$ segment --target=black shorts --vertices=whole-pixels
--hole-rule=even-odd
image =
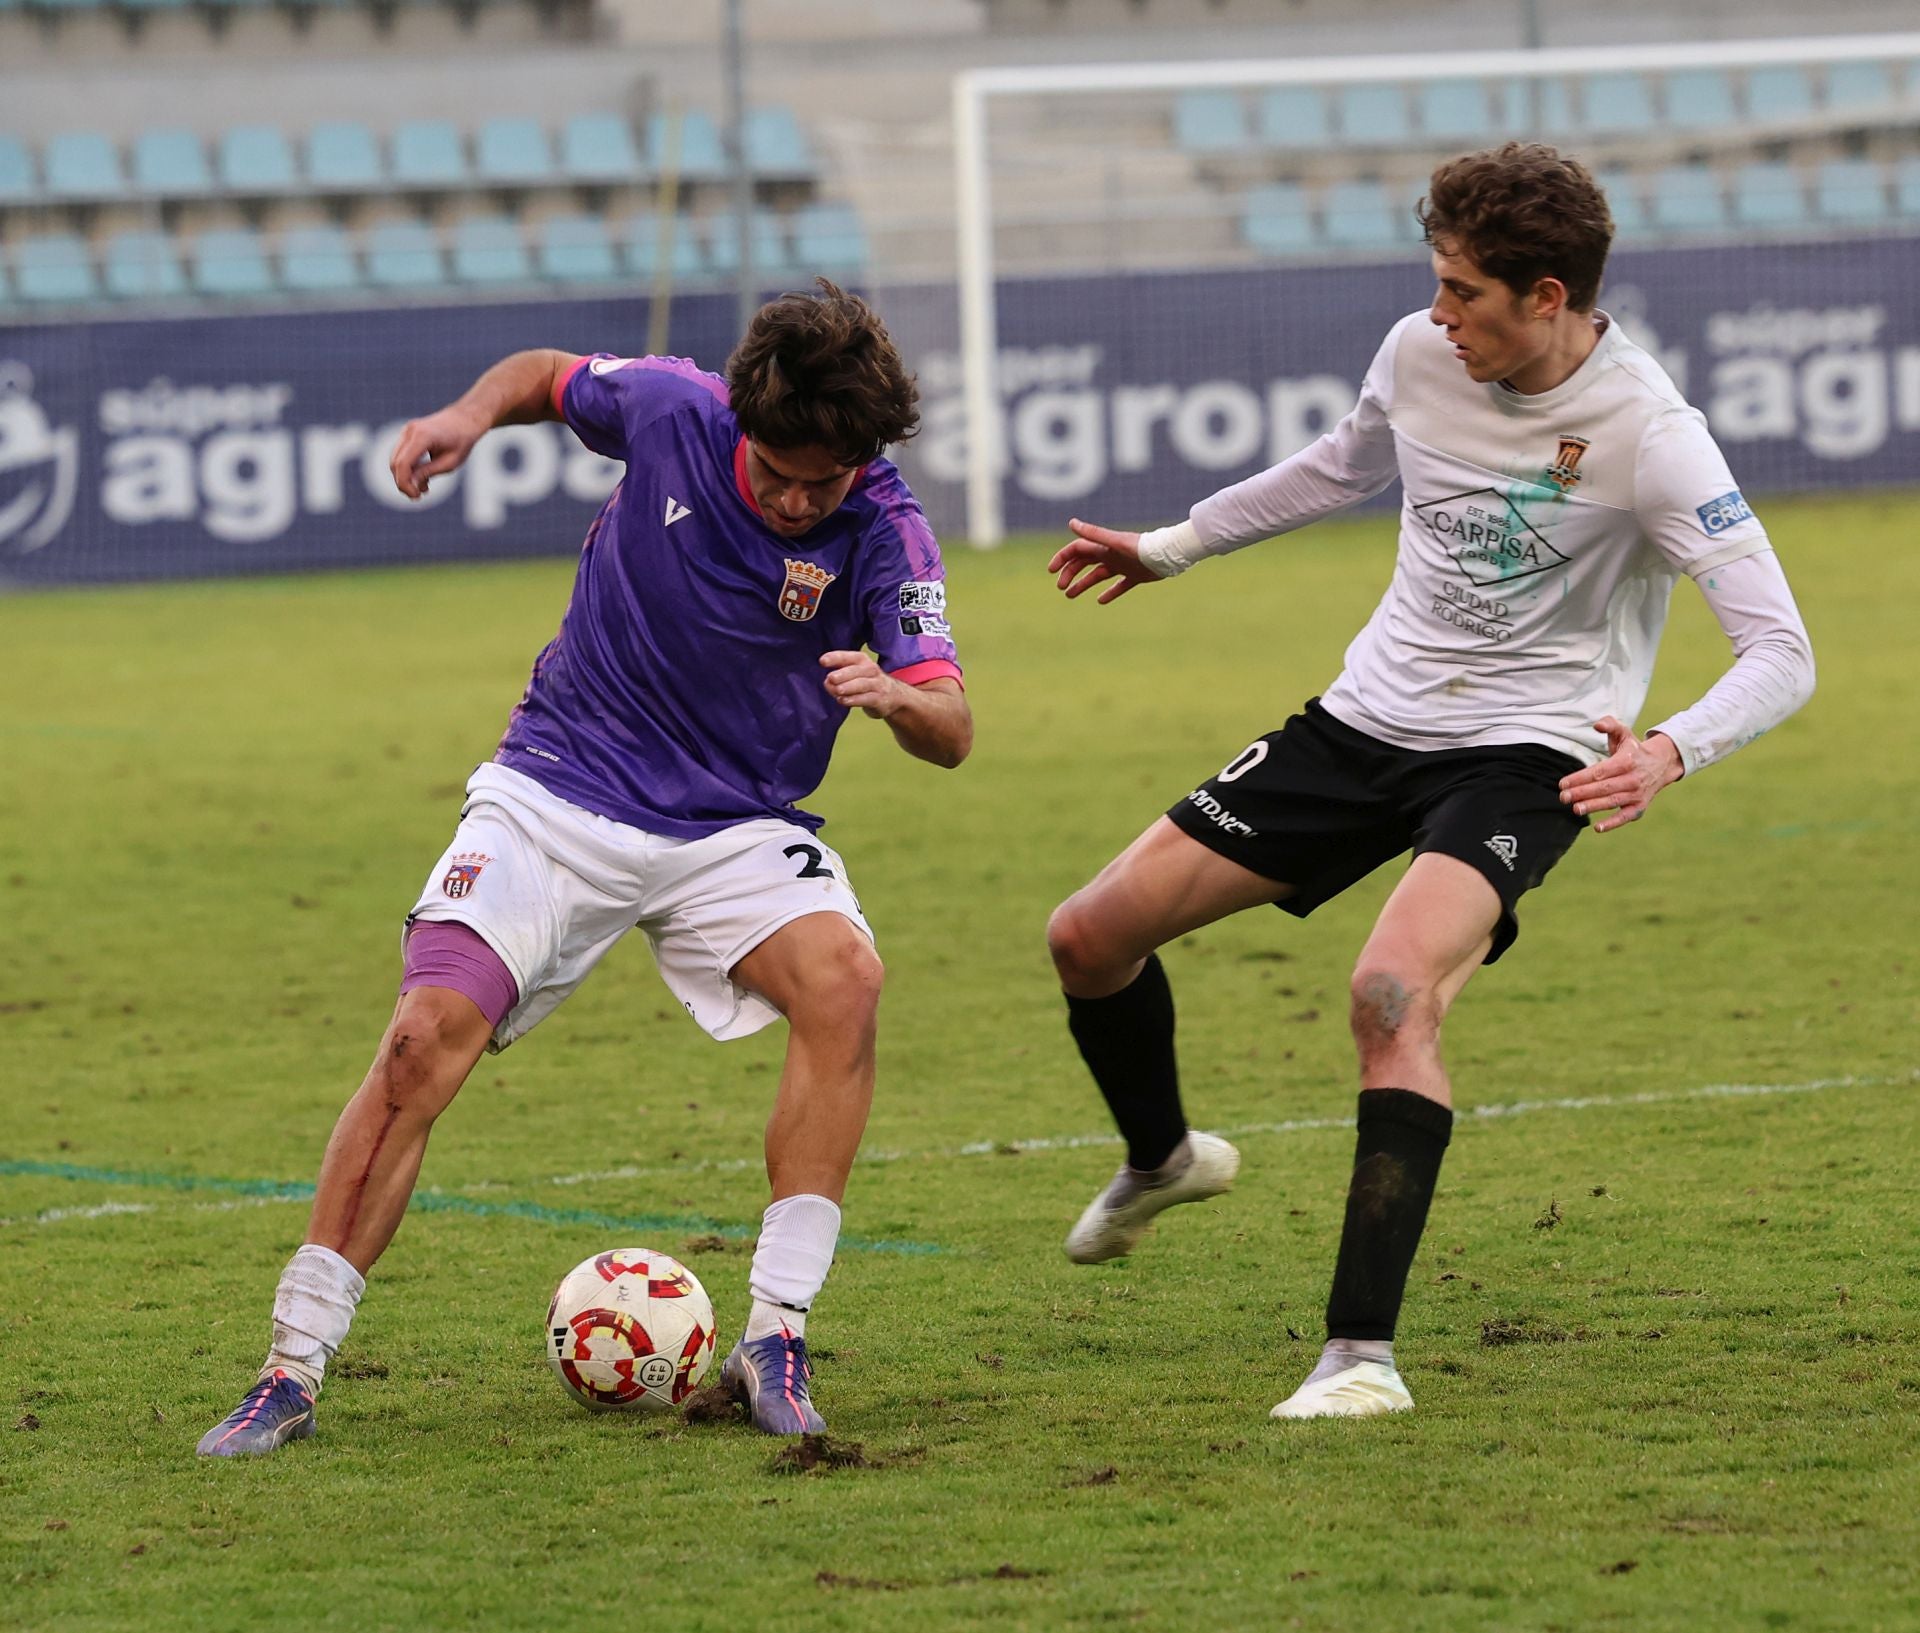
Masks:
[[[1293,888],[1277,906],[1301,918],[1406,850],[1447,854],[1481,871],[1498,894],[1503,909],[1485,962],[1497,960],[1518,935],[1515,907],[1522,893],[1538,884],[1588,823],[1559,802],[1558,782],[1582,762],[1544,746],[1523,744],[1438,750],[1408,750],[1382,742],[1333,718],[1315,698],[1280,730],[1266,735],[1167,813],[1184,833],[1242,866]]]

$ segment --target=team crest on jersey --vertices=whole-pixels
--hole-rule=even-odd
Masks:
[[[472,893],[482,869],[493,859],[481,853],[462,853],[454,856],[442,882],[443,893],[450,899],[461,899]]]
[[[837,576],[812,563],[785,558],[786,577],[778,599],[778,608],[782,616],[791,621],[810,621],[818,611],[823,593]]]
[[[1590,445],[1589,439],[1563,433],[1559,438],[1559,447],[1555,461],[1546,471],[1546,479],[1563,492],[1571,491],[1582,478],[1578,468],[1583,455]]]

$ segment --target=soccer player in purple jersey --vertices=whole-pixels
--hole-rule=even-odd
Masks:
[[[790,1040],[764,1147],[772,1194],[751,1266],[752,1314],[721,1375],[767,1433],[819,1432],[825,1426],[810,1402],[805,1317],[834,1257],[843,1192],[871,1104],[881,964],[839,856],[817,836],[822,820],[796,807],[822,780],[839,725],[855,708],[884,721],[909,755],[951,768],[968,756],[973,729],[947,620],[942,558],[919,504],[881,450],[916,433],[917,391],[882,323],[863,301],[820,279],[817,293],[783,295],[760,310],[719,378],[683,360],[520,352],[491,367],[460,400],[403,428],[391,465],[400,492],[418,499],[494,426],[557,418],[627,472],[588,530],[571,601],[555,638],[538,657],[494,759],[472,773],[457,832],[406,919],[401,997],[367,1076],[339,1119],[325,1152],[306,1239],[279,1281],[268,1360],[240,1407],[199,1442],[201,1455],[261,1454],[314,1431],[313,1403],[375,1263],[403,1218],[432,1126],[484,1052],[503,1048],[551,1013],[630,927],[645,933],[663,978],[697,1022],[717,1039],[746,1036],[784,1015]]]

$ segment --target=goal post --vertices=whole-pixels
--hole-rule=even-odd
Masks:
[[[1099,101],[1156,110],[1163,129],[1172,123],[1174,100],[1189,92],[1265,93],[1304,90],[1328,96],[1353,87],[1395,86],[1409,102],[1424,87],[1464,83],[1486,87],[1491,107],[1517,87],[1525,98],[1491,129],[1452,139],[1423,128],[1395,147],[1390,132],[1324,135],[1294,151],[1281,140],[1179,152],[1173,140],[1140,162],[1176,159],[1227,167],[1256,160],[1271,168],[1297,156],[1324,187],[1342,164],[1364,174],[1370,162],[1396,155],[1402,167],[1514,137],[1544,139],[1586,158],[1590,151],[1644,165],[1702,155],[1720,166],[1793,147],[1824,156],[1860,151],[1883,156],[1920,121],[1920,32],[1747,41],[1235,61],[992,68],[960,72],[952,86],[959,347],[965,415],[964,513],[968,538],[976,547],[993,548],[1007,536],[1008,395],[1002,378],[1001,297],[1006,278],[1114,271],[1091,249],[1074,268],[1066,255],[1052,266],[1007,265],[997,243],[1008,222],[995,208],[997,184],[1017,175],[1024,159],[1017,134],[996,146],[996,119],[1025,104],[1029,124],[1066,120]],[[1821,96],[1839,97],[1839,65],[1887,64],[1888,99],[1841,106],[1816,99],[1804,113],[1757,118],[1744,88],[1745,113],[1715,125],[1680,106],[1681,86],[1697,86],[1701,71],[1721,70],[1728,84],[1758,85],[1770,69],[1820,75]],[[1641,79],[1675,101],[1665,115],[1608,127],[1592,115],[1594,87],[1606,77]],[[1384,258],[1416,264],[1418,247],[1408,240],[1369,251],[1317,245],[1295,258],[1301,265]],[[1062,239],[1097,206],[1039,201],[1028,226],[1044,235],[1048,208],[1056,209]],[[1124,243],[1149,206],[1134,205],[1104,228],[1108,243]],[[1920,187],[1915,188],[1914,218],[1870,222],[1873,231],[1920,231]],[[1819,220],[1773,224],[1807,249]],[[1168,193],[1166,237],[1177,239],[1183,203]],[[1267,271],[1288,262],[1242,256],[1241,270]],[[1199,272],[1221,264],[1200,253],[1185,270]],[[1569,86],[1580,87],[1582,115],[1570,115]],[[1109,174],[1127,169],[1126,155],[1108,155]],[[1763,209],[1759,222],[1732,222],[1769,235]],[[1659,244],[1657,232],[1633,247]]]

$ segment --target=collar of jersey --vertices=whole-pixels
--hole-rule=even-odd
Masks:
[[[1595,311],[1602,326],[1593,349],[1568,378],[1546,392],[1532,394],[1520,393],[1502,381],[1496,384],[1497,400],[1509,411],[1535,412],[1556,411],[1590,384],[1597,378],[1613,348],[1619,331],[1619,324],[1603,311]]]

